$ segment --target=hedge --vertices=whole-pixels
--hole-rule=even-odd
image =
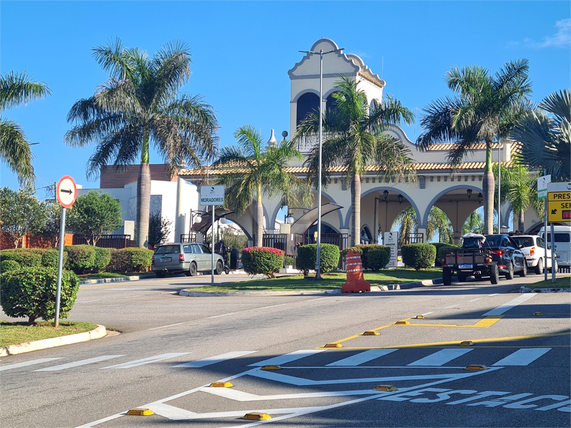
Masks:
[[[109,264],[111,260],[111,251],[106,248],[94,247],[95,253],[95,258],[93,267],[92,271],[97,273],[102,272],[106,269]]]
[[[0,273],[0,281],[2,285],[2,292],[0,296],[0,303],[5,314],[11,317],[28,317],[28,323],[32,324],[36,319],[41,318],[48,320],[55,318],[55,313],[58,269],[46,267],[25,267],[18,270]],[[62,272],[59,317],[66,318],[74,305],[79,287],[79,278],[72,272],[66,270]]]
[[[447,252],[461,248],[461,245],[456,245],[445,243],[432,243],[432,245],[434,245],[436,249],[436,253],[435,266],[440,267],[442,266],[442,260]]]
[[[402,260],[404,264],[417,270],[429,268],[433,266],[436,258],[436,247],[431,244],[409,244],[401,247]]]
[[[390,260],[391,253],[391,249],[386,246],[378,246],[381,248],[372,248],[368,250],[367,257],[367,262],[368,268],[377,273],[380,269],[384,269],[388,264]]]
[[[363,269],[371,269],[377,271],[385,267],[388,263],[390,259],[390,248],[382,245],[376,244],[368,244],[364,245],[358,245],[354,247],[350,247],[343,250],[342,254],[344,257],[350,252],[354,252],[360,254],[362,263]],[[369,258],[369,253],[374,250],[376,251],[380,251],[382,252],[375,255],[374,268],[370,265]],[[386,262],[382,261],[386,258]]]
[[[0,260],[13,260],[17,262],[24,267],[42,267],[42,255],[43,251],[34,250],[28,249],[8,249],[0,251]]]
[[[42,266],[46,267],[50,267],[57,268],[59,261],[59,249],[47,249],[43,254],[41,259],[42,263]],[[63,256],[63,266],[66,266],[67,261],[68,257],[68,253],[64,249]]]
[[[284,261],[284,252],[278,249],[267,247],[249,247],[242,250],[242,262],[245,272],[252,275],[257,274],[263,274],[268,276],[268,278],[274,278],[276,273],[282,268]]]
[[[325,273],[333,271],[338,266],[340,255],[339,247],[337,245],[321,243],[320,260],[320,271]],[[296,268],[303,271],[306,276],[309,270],[314,270],[316,266],[317,256],[317,244],[310,244],[298,247],[297,263]]]
[[[95,265],[96,256],[95,247],[87,245],[75,245],[71,246],[65,246],[64,249],[68,254],[68,259],[65,268],[73,271],[77,274],[83,274],[92,271]]]
[[[18,270],[22,267],[21,266],[17,261],[13,260],[2,260],[0,263],[0,273],[5,272],[11,271]]]
[[[112,249],[110,254],[111,259],[106,269],[107,271],[116,272],[146,272],[150,270],[154,251],[140,248],[125,248],[116,250]]]

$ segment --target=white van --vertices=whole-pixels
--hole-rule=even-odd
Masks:
[[[557,262],[560,267],[571,267],[571,226],[554,225],[554,249],[557,256]],[[546,240],[548,245],[551,246],[551,226],[547,226],[547,234],[544,233],[544,227],[541,228],[539,232],[539,236]]]

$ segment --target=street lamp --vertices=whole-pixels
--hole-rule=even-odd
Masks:
[[[327,54],[341,52],[344,48],[337,49],[324,52],[322,48],[319,52],[315,51],[299,51],[311,55],[320,55],[320,84],[319,107],[319,138],[318,142],[319,148],[318,184],[318,194],[317,198],[318,208],[317,237],[316,268],[315,266],[317,280],[322,279],[320,274],[321,232],[321,198],[322,192],[321,188],[322,174],[322,133],[323,111],[323,56]]]

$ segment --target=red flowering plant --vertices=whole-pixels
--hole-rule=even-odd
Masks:
[[[268,278],[274,278],[276,273],[283,267],[284,259],[284,251],[278,249],[267,247],[250,247],[242,249],[242,262],[244,270],[249,274],[253,275],[258,274],[264,274],[268,276]]]

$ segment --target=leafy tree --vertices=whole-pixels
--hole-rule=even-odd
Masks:
[[[146,248],[148,241],[151,181],[149,160],[151,144],[161,154],[173,173],[185,162],[189,167],[200,166],[204,157],[213,155],[217,141],[217,121],[211,107],[201,101],[200,97],[183,94],[177,98],[179,90],[188,82],[190,75],[190,53],[186,45],[176,42],[167,45],[151,58],[139,48],[124,48],[119,38],[113,43],[95,48],[92,54],[104,70],[110,73],[110,77],[90,98],[78,100],[68,114],[68,122],[74,122],[73,128],[65,134],[65,143],[75,147],[83,147],[92,143],[98,144],[88,163],[88,176],[97,175],[102,167],[111,162],[117,167],[136,163],[139,159],[140,169],[137,185],[137,242],[139,247]]]
[[[426,237],[427,241],[431,241],[437,231],[439,235],[439,242],[453,243],[453,236],[452,225],[447,215],[439,207],[432,206],[429,212],[427,223]],[[418,232],[418,221],[414,207],[408,207],[399,213],[395,218],[395,223],[399,224],[399,247],[409,243],[408,240],[409,234]]]
[[[462,235],[469,233],[479,233],[484,234],[484,225],[482,217],[479,211],[476,210],[471,213],[466,221],[463,226],[462,231]]]
[[[346,177],[351,183],[351,204],[353,212],[351,223],[351,246],[358,244],[360,239],[361,195],[361,178],[368,164],[384,165],[381,173],[390,178],[414,174],[411,152],[400,142],[382,132],[392,125],[397,124],[402,120],[410,124],[413,119],[412,113],[397,100],[387,97],[381,105],[376,105],[370,108],[365,92],[359,89],[356,80],[342,77],[337,83],[336,92],[332,95],[336,103],[336,108],[327,110],[323,122],[323,131],[326,136],[322,144],[322,184],[327,185],[330,181],[330,168],[337,165],[347,167]],[[318,112],[310,113],[298,127],[296,139],[312,136],[318,134],[320,118]],[[319,147],[317,144],[304,163],[310,169],[308,177],[314,185],[318,183]]]
[[[55,240],[55,247],[59,247],[59,242],[61,222],[61,205],[54,201],[43,202],[45,207],[46,215],[46,221],[39,233],[45,238],[51,240]]]
[[[1,214],[0,223],[0,231],[7,233],[13,241],[15,248],[18,248],[23,237],[30,234],[39,232],[44,226],[47,218],[46,209],[44,205],[39,202],[37,198],[28,191],[22,189],[15,191],[7,187],[3,187],[0,191],[0,210]]]
[[[571,93],[568,88],[557,92],[552,93],[541,102],[538,109],[528,114],[511,133],[512,138],[522,143],[521,157],[523,162],[531,167],[541,169],[547,174],[551,174],[552,181],[561,182],[571,180]]]
[[[309,189],[306,182],[285,171],[288,161],[294,158],[301,159],[302,155],[295,149],[292,141],[283,140],[276,146],[263,147],[263,140],[261,134],[250,125],[246,125],[237,129],[234,135],[238,142],[236,146],[222,148],[219,159],[213,165],[222,166],[235,165],[228,169],[228,173],[220,177],[219,184],[226,185],[226,204],[240,215],[245,211],[250,204],[255,203],[254,219],[257,225],[255,246],[261,247],[263,239],[263,211],[262,198],[263,194],[271,196],[277,193],[282,194],[284,199],[292,203],[304,204],[309,194]]]
[[[122,226],[122,218],[121,203],[110,194],[97,191],[91,191],[88,193],[78,197],[69,212],[69,216],[66,223],[72,232],[86,236],[88,245],[95,246],[102,235],[110,233]]]
[[[172,225],[171,221],[163,217],[162,218],[160,214],[156,213],[155,214],[151,214],[149,222],[149,245],[153,247],[162,243],[166,240],[170,233],[170,228]]]
[[[33,155],[30,148],[30,144],[23,130],[17,122],[0,117],[0,158],[17,176],[21,186],[33,188],[34,184],[34,172],[32,164]],[[33,81],[26,73],[10,72],[9,74],[0,76],[0,113],[9,108],[16,107],[36,99],[45,97],[51,94],[51,90],[43,83]]]
[[[452,141],[456,143],[447,158],[454,165],[458,165],[466,155],[476,149],[483,142],[486,148],[486,161],[483,182],[485,232],[489,234],[493,233],[494,181],[492,170],[492,143],[509,136],[510,132],[527,111],[529,104],[527,97],[531,92],[531,84],[528,78],[529,60],[524,59],[506,63],[495,76],[491,76],[488,70],[474,65],[459,69],[455,67],[446,73],[446,81],[449,88],[457,94],[453,97],[437,99],[424,110],[426,114],[420,123],[424,130],[417,140],[421,148],[427,149],[430,145],[444,141]]]

